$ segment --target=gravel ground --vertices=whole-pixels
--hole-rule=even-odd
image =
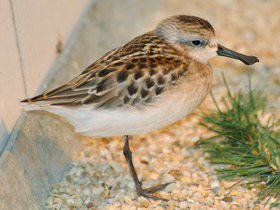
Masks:
[[[270,209],[263,203],[254,206],[254,199],[259,189],[253,188],[249,189],[238,186],[231,187],[234,181],[218,181],[214,169],[219,166],[212,165],[206,160],[207,154],[193,146],[197,140],[207,137],[210,133],[197,125],[200,119],[197,115],[191,114],[180,122],[159,130],[154,131],[144,136],[134,136],[131,142],[131,148],[136,169],[146,188],[160,183],[173,182],[163,191],[159,192],[158,196],[169,199],[168,202],[148,200],[142,197],[137,198],[133,181],[131,177],[122,152],[123,144],[123,138],[119,137],[100,139],[89,139],[83,142],[84,146],[82,151],[76,156],[72,167],[61,182],[53,185],[53,189],[46,201],[46,209],[81,210],[114,209],[130,210],[136,209],[140,210],[149,209],[161,210],[166,209],[205,209],[209,210],[224,209]],[[167,1],[159,15],[159,19],[174,14],[194,14],[208,19],[213,25],[223,45],[245,53],[253,54],[259,57],[262,62],[251,67],[246,67],[239,63],[225,58],[215,58],[211,63],[214,70],[213,94],[219,99],[226,94],[220,71],[224,72],[230,86],[233,90],[248,89],[248,74],[251,75],[253,88],[260,89],[267,95],[270,105],[280,109],[280,62],[279,58],[280,40],[279,12],[280,0],[263,1],[259,0],[237,1],[223,1],[213,0],[210,5],[205,5],[204,1],[188,1],[187,5],[181,0]],[[209,96],[195,113],[200,113],[206,109],[213,108],[213,104]]]
[[[143,182],[144,187],[150,187],[162,183],[172,182],[165,190],[158,193],[157,196],[168,199],[168,202],[148,200],[142,197],[137,198],[133,181],[129,173],[128,167],[123,156],[122,150],[124,141],[122,137],[107,138],[101,139],[88,139],[83,142],[84,146],[81,152],[77,154],[70,170],[65,176],[61,183],[54,184],[50,196],[46,201],[46,209],[77,210],[119,209],[124,210],[146,210],[150,209],[161,210],[168,209],[172,210],[187,209],[213,210],[220,209],[220,210],[249,209],[257,210],[270,208],[263,203],[255,205],[254,202],[259,189],[253,188],[250,189],[239,186],[232,186],[235,182],[234,180],[228,181],[218,181],[217,176],[214,169],[220,166],[210,164],[207,160],[207,154],[202,150],[195,147],[195,143],[200,139],[208,137],[212,134],[196,124],[202,119],[197,115],[207,109],[215,108],[209,96],[204,103],[192,114],[185,118],[181,121],[162,129],[154,131],[144,136],[135,136],[132,138],[131,145],[135,167],[138,172],[139,177]],[[225,95],[224,86],[216,85],[213,91],[218,97]],[[275,201],[272,198],[270,202]]]
[[[194,147],[195,143],[200,139],[207,137],[212,134],[203,128],[197,125],[200,119],[197,115],[207,109],[215,108],[209,96],[204,103],[192,114],[185,118],[181,121],[162,129],[154,131],[144,136],[133,136],[131,143],[131,149],[133,153],[134,164],[140,178],[143,182],[144,187],[150,187],[160,183],[173,182],[164,190],[159,192],[158,196],[168,199],[168,202],[148,200],[142,197],[137,198],[133,181],[130,174],[122,152],[124,142],[122,137],[107,138],[101,139],[88,139],[83,142],[84,146],[81,152],[77,154],[70,170],[65,176],[61,183],[54,184],[50,196],[46,201],[46,209],[77,210],[101,210],[106,209],[137,210],[152,209],[159,210],[170,209],[175,210],[184,209],[217,210],[252,209],[256,210],[261,209],[270,209],[263,203],[254,206],[254,200],[259,189],[253,188],[249,189],[238,186],[231,187],[235,182],[233,181],[218,181],[214,169],[219,166],[209,164],[207,160],[207,155],[200,149]],[[216,84],[213,91],[218,99],[225,95],[225,86]],[[234,81],[230,82],[232,88],[247,87],[248,77],[240,75],[240,81],[244,80],[243,86],[235,85]],[[217,81],[221,80],[221,76],[219,75]]]
[[[123,138],[97,139],[89,139],[84,142],[84,148],[76,157],[72,168],[66,175],[62,182],[54,185],[49,197],[46,202],[46,209],[79,209],[83,210],[112,209],[120,209],[125,210],[136,209],[140,210],[149,209],[158,209],[156,210],[173,209],[224,209],[270,209],[262,204],[254,206],[254,200],[258,189],[255,188],[249,189],[238,186],[230,187],[236,182],[232,181],[218,181],[214,169],[218,166],[210,165],[206,159],[207,155],[201,150],[193,147],[194,143],[199,139],[206,137],[211,134],[202,128],[196,125],[200,118],[195,115],[191,115],[185,119],[164,129],[158,130],[144,136],[135,136],[131,142],[131,149],[133,153],[134,163],[139,176],[143,181],[144,187],[150,187],[160,183],[173,182],[163,191],[159,192],[158,196],[168,199],[168,202],[148,200],[142,197],[137,198],[133,181],[130,175],[122,153],[123,142]]]

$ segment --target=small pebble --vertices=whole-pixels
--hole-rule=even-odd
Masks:
[[[212,192],[215,194],[219,194],[220,190],[220,187],[214,187],[213,189],[212,187]]]
[[[86,206],[88,208],[89,208],[93,207],[93,203],[92,202],[88,202]]]
[[[216,181],[216,180],[212,182],[211,181],[210,185],[212,189],[216,187],[220,187],[220,185],[219,181]]]
[[[59,198],[54,198],[53,203],[55,204],[62,203],[62,200]]]
[[[53,197],[48,197],[45,203],[46,203],[47,206],[49,206],[53,205],[54,199]]]
[[[237,190],[232,190],[230,193],[231,196],[235,196],[239,194],[241,194],[241,192]]]
[[[226,196],[222,199],[224,202],[231,203],[233,200],[233,198],[228,196]]]
[[[67,202],[67,205],[72,206],[73,206],[75,202],[73,198],[68,198],[66,202]]]
[[[188,204],[187,201],[182,201],[182,203],[181,201],[179,205],[180,209],[185,209],[183,210],[187,209]]]
[[[60,209],[63,210],[71,210],[69,206],[64,204],[63,204]]]
[[[105,199],[102,197],[97,197],[93,198],[91,203],[95,206],[100,206],[103,202]],[[89,205],[91,205],[90,203]]]
[[[128,189],[132,190],[135,189],[135,183],[133,181],[129,181],[127,184]]]
[[[158,176],[159,177],[157,174],[153,173],[152,173],[150,177],[151,180],[158,180]]]
[[[123,170],[124,169],[120,166],[121,165],[115,162],[111,162],[110,165],[117,174],[118,172],[118,174],[122,172]]]
[[[81,207],[83,203],[81,199],[77,199],[76,201],[75,199],[74,205],[75,207],[80,208]]]
[[[145,198],[141,196],[142,197],[140,197],[137,199],[138,201],[141,205],[142,206],[147,208],[149,205],[149,201]]]
[[[105,206],[106,210],[116,210],[116,207],[113,205],[107,205]]]
[[[182,182],[191,183],[191,180],[193,180],[189,177],[183,176],[185,177],[181,177],[180,180]]]
[[[209,197],[206,197],[204,203],[208,206],[212,205],[213,203],[213,199]]]
[[[93,191],[88,188],[87,188],[83,190],[83,195],[85,196],[89,196],[92,192]]]
[[[175,183],[170,183],[172,184],[167,185],[164,190],[167,192],[172,192],[173,190],[177,188],[177,184]]]
[[[212,181],[210,185],[211,185],[212,192],[216,194],[218,194],[220,191],[220,185],[219,181],[213,181],[213,183]]]
[[[104,187],[103,187],[99,186],[101,187],[96,187],[92,188],[91,193],[94,195],[99,195],[103,193],[104,189]]]
[[[155,210],[166,210],[162,207],[158,206],[153,209]]]
[[[191,185],[189,188],[189,189],[192,193],[192,194],[198,191],[198,187],[195,185]]]
[[[172,175],[168,174],[165,174],[164,179],[163,177],[163,182],[166,183],[170,183],[175,181],[175,179]]]
[[[126,203],[130,203],[132,201],[130,196],[126,195],[124,196],[124,200]]]

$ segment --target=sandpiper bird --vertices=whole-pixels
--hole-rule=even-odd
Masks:
[[[25,110],[45,110],[66,118],[75,128],[75,131],[93,137],[124,136],[125,142],[123,152],[135,184],[138,195],[154,199],[164,200],[153,195],[154,192],[161,190],[170,183],[164,184],[147,189],[143,189],[135,171],[132,160],[132,154],[129,147],[129,135],[144,134],[156,129],[169,125],[183,118],[195,109],[205,98],[211,88],[212,78],[212,70],[207,60],[217,55],[238,59],[248,65],[253,64],[259,60],[253,56],[247,56],[228,49],[217,43],[214,30],[209,21],[193,16],[179,15],[166,18],[158,24],[155,30],[146,33],[135,38],[126,44],[109,52],[89,66],[79,75],[67,83],[53,90],[34,97],[23,100],[27,104],[24,106]]]

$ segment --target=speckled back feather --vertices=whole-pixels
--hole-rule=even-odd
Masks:
[[[127,105],[138,107],[146,103],[156,100],[156,96],[169,89],[174,85],[176,81],[183,77],[187,71],[187,67],[190,60],[181,53],[166,43],[153,32],[149,32],[137,37],[122,47],[114,49],[103,56],[87,68],[78,76],[61,87],[32,98],[24,100],[23,102],[46,102],[52,105],[72,106],[84,104],[85,105],[93,105],[97,108],[121,107]]]

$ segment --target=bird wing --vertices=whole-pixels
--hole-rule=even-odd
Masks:
[[[87,68],[78,76],[64,85],[53,90],[32,98],[23,100],[22,102],[37,103],[44,103],[52,105],[69,106],[82,105],[90,105],[96,108],[104,108],[128,106],[136,107],[151,102],[164,92],[170,89],[179,79],[183,77],[187,70],[189,60],[184,57],[177,51],[165,43],[152,32],[149,32],[136,38],[127,44],[121,47],[110,51]]]

